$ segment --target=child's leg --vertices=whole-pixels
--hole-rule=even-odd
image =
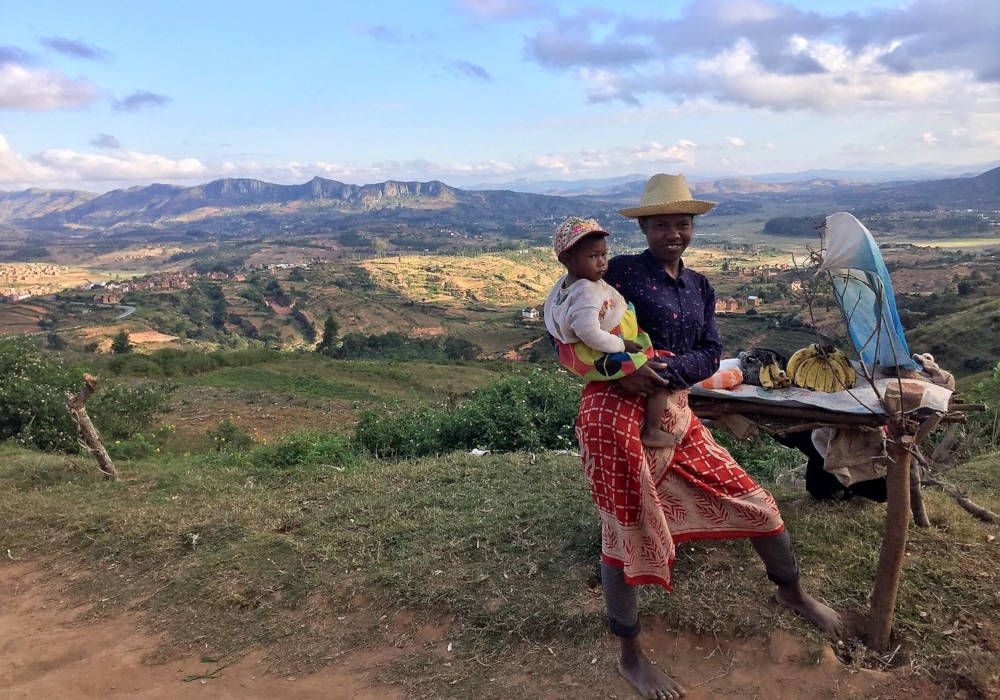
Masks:
[[[657,391],[647,398],[645,419],[641,435],[641,441],[646,447],[662,448],[676,445],[677,441],[674,435],[660,428],[660,423],[667,406],[669,391]]]

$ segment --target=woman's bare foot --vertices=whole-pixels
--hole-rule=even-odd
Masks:
[[[843,634],[843,623],[839,614],[828,606],[820,602],[804,591],[798,582],[787,586],[778,586],[775,596],[776,602],[798,613],[835,639],[841,639]]]
[[[672,700],[685,696],[686,692],[683,687],[654,665],[645,655],[638,643],[638,637],[631,639],[621,639],[621,654],[618,666],[619,672],[634,688],[642,697],[651,700]]]
[[[649,427],[644,427],[640,436],[642,444],[647,447],[656,448],[663,448],[675,446],[679,440],[671,433],[654,426]]]

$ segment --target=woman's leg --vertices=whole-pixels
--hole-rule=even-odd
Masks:
[[[791,541],[786,530],[776,535],[751,538],[751,542],[758,555],[764,563],[768,578],[777,585],[776,600],[781,604],[797,612],[835,638],[841,638],[843,631],[842,622],[838,613],[815,599],[803,590],[800,584],[800,576]]]
[[[610,629],[620,640],[619,672],[644,698],[657,699],[671,699],[683,697],[686,693],[681,686],[650,662],[643,652],[639,640],[640,626],[638,612],[636,588],[626,583],[622,569],[601,562],[601,577]]]

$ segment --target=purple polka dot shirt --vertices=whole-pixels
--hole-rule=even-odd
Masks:
[[[667,368],[659,372],[675,388],[687,388],[715,373],[719,366],[722,348],[715,317],[715,292],[705,276],[685,267],[682,260],[678,279],[673,279],[647,249],[642,254],[617,256],[610,261],[604,279],[634,305],[640,327],[648,333],[656,349],[672,351],[676,357],[664,358]]]

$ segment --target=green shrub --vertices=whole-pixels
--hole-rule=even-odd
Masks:
[[[66,408],[66,393],[79,391],[82,380],[82,372],[41,351],[24,338],[0,340],[0,440],[12,439],[24,445],[44,450],[74,452],[78,449],[76,430]]]
[[[356,442],[360,448],[382,457],[410,457],[442,453],[450,450],[474,448],[505,451],[570,448],[575,445],[574,424],[579,401],[579,384],[567,374],[536,370],[526,374],[509,376],[473,393],[470,398],[450,411],[444,406],[426,404],[416,408],[364,412],[356,428]]]
[[[574,425],[580,397],[579,384],[564,372],[551,373],[537,370],[524,375],[509,376],[473,393],[469,400],[457,407],[449,422],[446,443],[451,449],[475,447],[499,451],[507,451],[569,448],[575,445]]]
[[[127,438],[149,427],[158,415],[166,411],[170,396],[176,386],[165,382],[149,382],[138,384],[108,384],[99,388],[93,399],[88,403],[88,411],[103,437],[118,439]]]
[[[807,461],[805,455],[795,449],[786,447],[765,436],[760,436],[744,440],[738,440],[728,433],[721,430],[716,430],[712,432],[717,442],[728,450],[734,458],[751,476],[760,481],[773,482],[778,475]]]
[[[289,435],[276,444],[259,447],[249,454],[249,461],[253,466],[266,470],[284,470],[304,466],[317,466],[346,467],[355,461],[356,454],[349,439],[341,435],[319,433],[310,431],[301,431]]]
[[[0,340],[0,440],[12,439],[24,445],[47,451],[76,452],[79,448],[75,427],[66,408],[66,393],[78,393],[82,385],[83,370],[67,364],[57,357],[43,352],[24,338]],[[101,384],[87,405],[88,412],[103,437],[114,439],[128,438],[151,424],[157,414],[164,411],[172,386],[157,383],[134,385]]]
[[[250,448],[254,442],[250,434],[242,430],[227,418],[221,421],[215,429],[207,431],[206,435],[211,440],[214,449],[221,452],[242,452]]]
[[[126,440],[116,440],[106,445],[109,455],[114,459],[143,459],[149,457],[157,450],[157,446],[153,440],[145,434],[140,433]]]
[[[360,448],[378,457],[395,458],[406,458],[440,453],[449,448],[444,438],[448,435],[451,417],[443,406],[423,405],[413,409],[372,410],[362,413],[355,430],[355,439]]]

